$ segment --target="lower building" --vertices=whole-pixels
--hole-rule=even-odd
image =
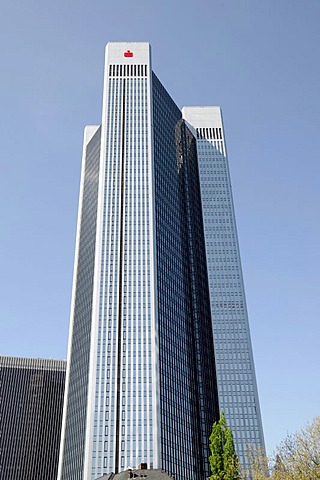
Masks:
[[[147,469],[147,464],[140,464],[136,470],[130,467],[128,469],[117,474],[112,473],[101,476],[96,480],[120,480],[135,479],[158,480],[170,480],[175,479],[175,475],[169,475],[164,471],[160,469]]]
[[[56,478],[57,474],[63,403],[66,362],[57,360],[22,358],[0,356],[0,382],[1,386],[0,401],[1,434],[0,443],[0,480],[52,480]]]

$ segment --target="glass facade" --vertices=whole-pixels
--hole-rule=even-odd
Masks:
[[[8,357],[0,356],[0,382],[1,386],[0,403],[1,432],[0,445],[0,480],[9,480],[18,479],[33,480],[37,479],[50,480],[56,478],[58,469],[58,460],[64,392],[66,361]]]
[[[182,115],[194,128],[193,132],[197,142],[197,147],[206,248],[212,317],[215,345],[215,352],[220,408],[225,413],[227,421],[233,432],[237,453],[242,465],[246,466],[246,451],[251,445],[264,448],[264,441],[249,327],[236,226],[229,169],[220,107],[185,107]]]
[[[71,478],[81,480],[83,472],[86,430],[89,370],[93,293],[95,253],[95,245],[97,221],[97,200],[99,177],[101,128],[97,128],[96,132],[88,143],[84,145],[84,151],[81,193],[78,223],[78,231],[77,248],[75,262],[74,285],[74,295],[72,309],[71,341],[69,347],[69,354],[66,384],[66,397],[62,433],[63,437],[63,465],[60,458],[61,479],[66,480]]]
[[[204,185],[204,157],[195,130],[183,120],[181,112],[152,71],[149,43],[112,43],[107,45],[102,124],[87,131],[85,138],[79,212],[65,404],[58,480],[94,480],[103,474],[116,473],[142,463],[175,475],[176,480],[206,480],[210,473],[208,462],[208,440],[213,422],[218,418],[219,412],[211,312],[219,317],[217,304],[227,300],[214,300],[211,251],[208,247],[208,214],[212,193]],[[221,202],[229,197],[224,187]],[[214,284],[214,295],[220,290]],[[221,211],[228,208],[229,199]],[[220,350],[215,358],[220,361]],[[232,391],[238,386],[232,382]]]
[[[149,141],[150,116],[149,85],[146,74],[146,65],[135,65],[136,72],[110,65],[107,92],[108,100],[105,115],[105,145],[104,178],[101,215],[99,221],[102,227],[98,238],[100,255],[99,284],[96,298],[99,308],[95,338],[97,348],[94,363],[95,380],[94,389],[94,431],[89,451],[92,451],[91,472],[92,478],[96,478],[102,471],[120,471],[129,465],[136,464],[137,458],[153,464],[153,425],[154,397],[152,385],[152,372],[155,354],[154,341],[154,316],[152,270],[152,260],[153,250],[150,238],[152,217],[151,152]]]
[[[154,468],[162,468],[182,479],[208,478],[208,438],[212,423],[218,417],[218,406],[201,206],[195,141],[181,119],[181,112],[151,70],[149,44],[134,44],[137,60],[123,60],[124,47],[119,49],[119,44],[109,44],[107,51],[102,125],[85,142],[75,271],[66,402],[62,440],[59,480],[95,479],[104,473],[117,472],[144,462]]]
[[[213,345],[201,208],[195,140],[181,120],[181,113],[155,75],[153,75],[153,108],[156,224],[158,309],[160,380],[161,442],[161,465],[164,470],[180,479],[208,478],[209,472],[207,463],[208,455],[208,439],[213,421],[218,415],[218,404],[215,377]]]

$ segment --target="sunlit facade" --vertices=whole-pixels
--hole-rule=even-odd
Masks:
[[[228,162],[221,111],[220,107],[184,107],[182,113],[197,140],[197,151],[200,181],[203,218],[205,237],[211,308],[220,409],[225,413],[228,425],[232,428],[237,453],[242,465],[246,466],[246,450],[252,447],[264,448],[264,440],[254,364],[239,249]]]

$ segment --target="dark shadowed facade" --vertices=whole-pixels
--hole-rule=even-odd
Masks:
[[[66,362],[55,360],[20,358],[0,356],[0,382],[1,386],[0,401],[1,434],[0,445],[0,480],[54,480],[57,474],[64,391]]]

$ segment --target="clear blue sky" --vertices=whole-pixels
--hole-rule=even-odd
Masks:
[[[153,68],[180,107],[187,105],[220,105],[223,110],[256,367],[266,442],[269,453],[288,432],[292,432],[320,413],[320,347],[319,306],[320,264],[319,260],[320,88],[320,0],[314,0],[161,0],[85,1],[81,0],[25,1],[2,0],[0,7],[0,103],[1,135],[0,213],[1,217],[0,280],[0,355],[66,358],[83,129],[86,124],[100,123],[101,112],[104,47],[108,41],[150,41],[153,47]]]

